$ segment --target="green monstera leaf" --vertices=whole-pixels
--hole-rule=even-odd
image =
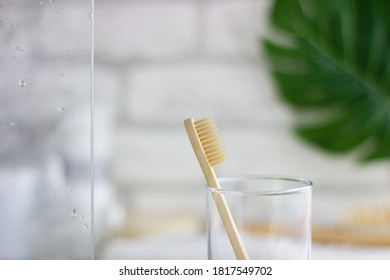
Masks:
[[[271,66],[278,90],[285,101],[299,111],[304,111],[306,118],[298,123],[296,129],[299,136],[331,152],[340,153],[350,151],[359,148],[362,160],[390,159],[390,0],[276,0],[271,10],[270,20],[277,33],[263,40],[263,46]]]

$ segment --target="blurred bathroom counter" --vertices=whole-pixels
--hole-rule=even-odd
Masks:
[[[99,257],[101,259],[112,259],[116,260],[125,259],[164,260],[172,260],[176,259],[189,260],[196,260],[207,259],[207,240],[205,235],[194,233],[184,233],[186,234],[136,238],[138,239],[116,239],[106,243]],[[313,243],[312,248],[312,259],[317,260],[371,260],[390,259],[390,247],[371,247],[331,244],[323,244]]]
[[[205,234],[203,217],[204,213],[200,213],[201,208],[191,213],[183,213],[179,215],[177,211],[170,215],[162,213],[146,216],[141,216],[136,219],[132,218],[129,226],[132,230],[112,237],[104,241],[97,251],[97,259],[182,259],[186,260],[207,259],[207,240]],[[331,242],[327,243],[314,241],[314,231],[323,228],[333,228],[340,226],[347,230],[358,232],[367,229],[367,224],[356,224],[348,223],[347,217],[352,214],[360,214],[375,221],[379,218],[366,215],[377,213],[378,209],[390,209],[387,200],[389,192],[380,192],[376,193],[340,191],[337,194],[319,190],[313,193],[312,214],[313,242],[312,247],[312,259],[319,260],[339,260],[348,259],[353,260],[390,259],[390,246],[361,246],[343,243]],[[195,200],[196,193],[190,197],[201,206],[203,197],[201,195]],[[186,201],[186,208],[190,208],[190,201],[185,200],[184,197],[178,201]],[[383,221],[378,228],[387,225],[388,221]],[[374,234],[373,223],[371,225],[369,233]],[[166,209],[168,205],[160,205],[159,209]],[[156,205],[158,200],[149,204]],[[178,209],[185,209],[185,207],[178,207]],[[149,205],[142,201],[144,205]],[[374,235],[369,235],[374,239]]]

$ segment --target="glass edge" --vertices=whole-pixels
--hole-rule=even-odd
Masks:
[[[222,193],[232,195],[249,196],[249,195],[253,196],[257,195],[259,196],[274,195],[282,195],[298,193],[306,192],[312,190],[313,185],[312,181],[299,177],[288,176],[276,175],[240,175],[236,176],[226,176],[217,178],[219,182],[233,182],[239,180],[264,179],[262,180],[275,180],[286,181],[299,182],[303,183],[302,186],[295,187],[276,191],[239,191],[222,189],[222,188],[209,187],[207,183],[205,184],[206,190],[211,192]]]

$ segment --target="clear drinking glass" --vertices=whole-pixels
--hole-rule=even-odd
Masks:
[[[208,259],[236,259],[231,245],[213,198],[213,192],[219,193],[225,199],[239,233],[239,236],[250,259],[265,259],[269,260],[278,259],[310,259],[311,245],[311,200],[312,184],[309,180],[283,177],[245,176],[219,178],[220,189],[206,187],[207,199],[207,225],[208,247]]]

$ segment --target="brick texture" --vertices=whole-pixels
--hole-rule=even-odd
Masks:
[[[273,93],[267,73],[260,66],[240,63],[219,63],[204,61],[198,62],[181,63],[169,65],[137,67],[130,71],[128,77],[129,82],[127,102],[128,106],[127,114],[130,120],[142,123],[171,124],[190,116],[198,118],[204,116],[212,116],[219,122],[254,124],[268,124],[273,123],[284,124],[290,121],[289,113],[284,110]]]
[[[137,1],[133,2],[123,1],[98,1],[96,5],[95,17],[96,19],[96,55],[98,60],[109,61],[114,61],[119,64],[129,60],[173,58],[179,56],[186,56],[192,53],[195,45],[195,12],[192,1]]]

